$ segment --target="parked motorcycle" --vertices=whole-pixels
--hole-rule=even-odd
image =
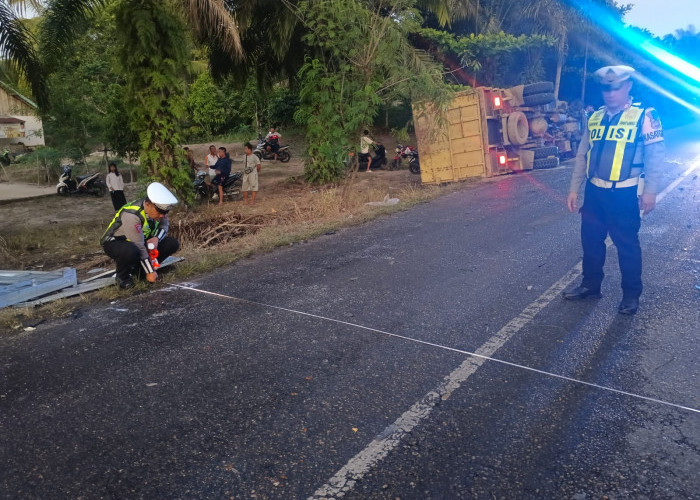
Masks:
[[[375,149],[375,153],[372,159],[370,169],[380,169],[386,166],[387,164],[386,150],[384,146],[380,144],[376,144]],[[367,170],[368,162],[367,158],[360,154],[358,157],[358,170]]]
[[[404,146],[400,144],[397,144],[394,157],[391,165],[390,170],[398,169],[402,166],[402,159],[409,158],[409,169],[411,173],[416,174],[420,173],[419,155],[417,149],[412,146]]]
[[[258,138],[258,144],[253,152],[260,160],[273,160],[275,157],[275,153],[267,148],[270,145],[260,135]],[[291,158],[290,145],[280,145],[277,154],[278,160],[284,163],[288,162]]]
[[[218,197],[218,186],[212,183],[206,184],[205,179],[208,173],[203,170],[197,172],[195,178],[193,186],[196,192],[196,197],[201,200],[210,199],[214,199]],[[232,172],[223,184],[223,189],[224,197],[235,199],[240,195],[242,186],[242,172]]]
[[[63,165],[63,172],[56,187],[58,195],[65,196],[79,194],[87,194],[102,197],[107,193],[108,189],[106,185],[101,179],[99,173],[95,173],[78,176],[74,179],[72,177],[72,165]]]

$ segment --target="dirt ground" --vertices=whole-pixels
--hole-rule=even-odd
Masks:
[[[112,267],[111,261],[102,253],[99,238],[114,214],[110,197],[98,198],[85,196],[63,197],[56,195],[32,200],[11,202],[0,206],[0,268],[11,269],[48,270],[68,266],[77,268],[79,278],[89,276],[88,271]],[[323,213],[324,206],[319,197],[335,187],[321,187],[308,185],[302,180],[303,164],[300,150],[292,147],[292,159],[287,163],[263,161],[259,180],[260,188],[255,205],[245,205],[241,202],[228,202],[221,206],[204,204],[189,212],[173,212],[170,223],[174,225],[197,216],[198,220],[237,218],[242,219],[257,217],[266,224],[282,226],[289,221],[290,216],[304,211],[304,223],[310,218],[335,218],[347,216],[334,208]],[[405,168],[397,171],[360,172],[356,174],[349,189],[344,190],[346,198],[350,194],[355,211],[370,210],[363,206],[365,202],[381,200],[387,193],[392,197],[420,188],[420,179]],[[223,145],[232,153],[233,171],[239,170],[243,153],[242,143],[228,144],[215,143],[217,147]],[[198,161],[203,161],[209,144],[190,144]],[[127,200],[135,199],[139,194],[139,185],[133,184],[126,187]],[[184,245],[182,253],[201,251]],[[389,151],[393,151],[393,142],[385,142]]]
[[[32,184],[25,184],[0,182],[0,204],[6,201],[54,194],[56,191],[54,186],[39,186]]]

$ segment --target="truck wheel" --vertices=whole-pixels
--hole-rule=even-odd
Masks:
[[[523,112],[518,111],[510,113],[507,120],[507,132],[509,141],[515,145],[522,145],[526,143],[529,135],[529,127],[527,118]]]
[[[544,93],[552,93],[554,89],[554,83],[547,81],[543,81],[525,85],[523,91],[523,96],[527,96],[535,94]]]
[[[540,93],[526,96],[523,98],[525,106],[535,106],[549,104],[555,100],[554,93]]]
[[[533,167],[535,169],[543,169],[554,168],[559,166],[559,157],[552,157],[550,158],[542,158],[534,160]]]
[[[554,157],[558,156],[559,151],[557,146],[553,146],[549,147],[545,147],[534,149],[534,158],[535,160],[543,158]]]

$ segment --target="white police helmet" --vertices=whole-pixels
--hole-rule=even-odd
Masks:
[[[158,182],[152,182],[147,188],[147,194],[148,200],[152,202],[156,207],[162,211],[167,211],[179,202],[174,195],[162,184]]]
[[[600,84],[608,86],[619,86],[625,81],[631,78],[631,76],[635,73],[635,69],[632,67],[624,65],[617,65],[613,66],[606,66],[598,70],[594,73]]]

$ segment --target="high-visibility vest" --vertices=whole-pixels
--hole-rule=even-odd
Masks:
[[[144,206],[144,200],[139,200],[123,206],[122,208],[117,211],[114,217],[99,242],[103,244],[110,238],[114,236],[114,233],[122,226],[121,214],[125,212],[135,214],[141,219],[142,227],[142,232],[145,241],[156,234],[158,229],[159,223],[150,220],[147,216]],[[151,222],[153,222],[153,227],[151,227]]]
[[[607,113],[605,108],[600,109],[593,113],[589,119],[588,126],[591,147],[587,156],[587,176],[615,182],[628,179],[632,170],[636,146],[640,136],[640,132],[644,118],[644,110],[640,103],[634,103],[626,109],[611,117]]]

